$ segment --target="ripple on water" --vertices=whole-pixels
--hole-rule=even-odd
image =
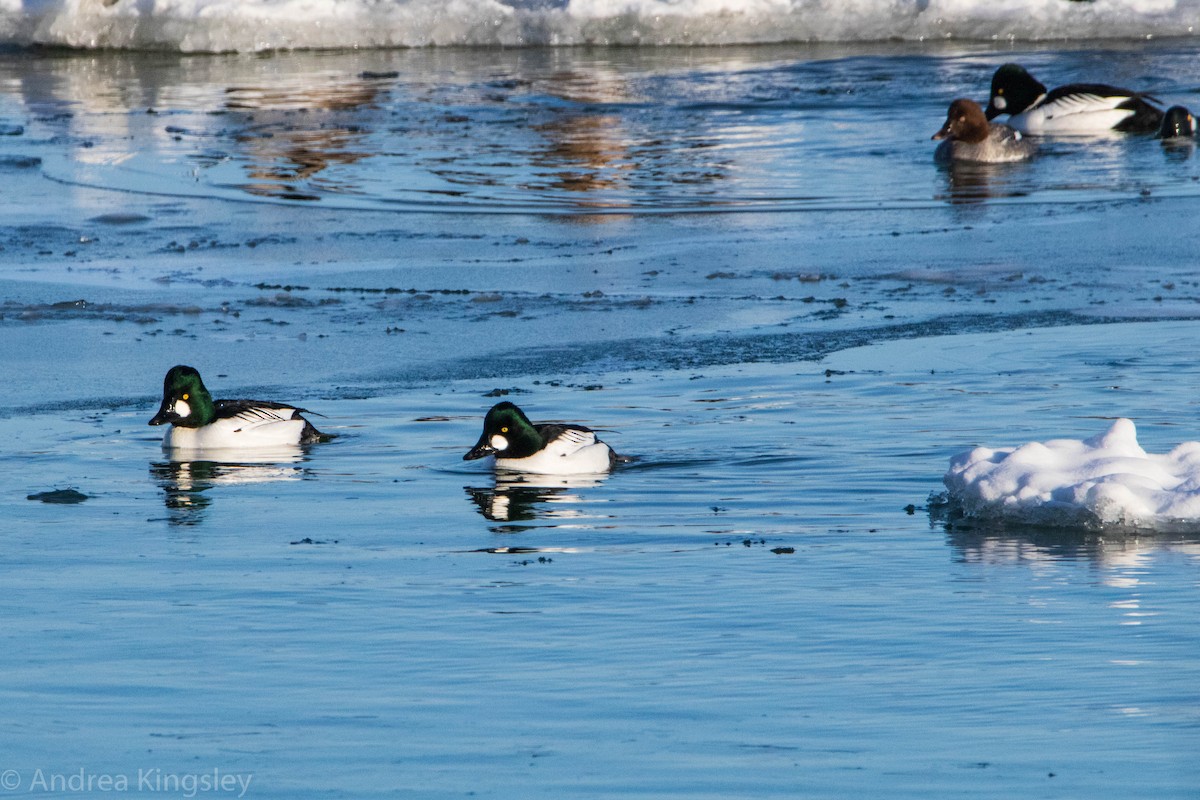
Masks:
[[[648,55],[630,67],[576,53],[577,65],[550,64],[513,53],[485,66],[465,52],[453,78],[431,88],[417,72],[363,68],[365,63],[404,62],[411,54],[331,55],[313,64],[294,54],[296,73],[248,74],[239,86],[204,86],[151,115],[122,107],[128,126],[114,130],[109,116],[81,114],[56,122],[87,143],[86,148],[41,153],[45,175],[69,183],[135,192],[241,201],[298,203],[347,210],[562,214],[586,216],[707,212],[865,211],[1005,203],[1054,205],[1200,195],[1200,162],[1188,146],[1166,148],[1147,136],[1042,140],[1040,156],[1030,164],[933,166],[929,137],[944,109],[938,98],[963,95],[962,76],[948,70],[962,54],[931,58],[903,53],[803,62],[771,59],[731,68],[723,85],[707,70],[679,70],[667,55],[660,66]],[[836,90],[848,73],[862,80],[854,93]],[[329,59],[345,61],[347,70],[331,72]],[[146,145],[130,151],[131,132]],[[987,70],[980,68],[980,92],[985,88]]]

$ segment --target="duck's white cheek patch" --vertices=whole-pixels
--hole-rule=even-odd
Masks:
[[[1004,97],[997,95],[992,97],[992,105],[997,109],[1001,111],[1005,110],[1007,103]]]
[[[504,436],[496,434],[490,438],[490,443],[491,447],[498,451],[504,451],[508,446],[508,440]]]
[[[174,413],[181,417],[188,417],[191,412],[190,406],[186,401],[180,400],[176,400],[173,409]]]

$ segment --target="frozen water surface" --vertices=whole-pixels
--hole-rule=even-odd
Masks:
[[[954,96],[983,97],[995,65],[1018,60],[1049,84],[1091,79],[1145,88],[1169,103],[1196,104],[1193,40],[1042,45],[937,43],[635,49],[445,49],[210,56],[11,50],[0,53],[0,366],[0,556],[1,788],[18,796],[78,793],[65,780],[127,779],[126,796],[239,795],[247,797],[1195,797],[1200,736],[1200,525],[1114,527],[960,518],[931,503],[952,457],[967,450],[1092,437],[1127,417],[1148,454],[1200,439],[1195,388],[1200,239],[1195,152],[1141,137],[1046,141],[1036,162],[993,170],[949,173],[933,165],[931,136]],[[226,463],[169,461],[150,427],[164,372],[176,362],[196,365],[215,394],[298,402],[337,440],[296,453]],[[498,396],[517,402],[534,418],[583,422],[636,461],[599,480],[498,483],[483,464],[461,461]],[[1137,13],[1167,25],[1176,11],[1147,4]]]

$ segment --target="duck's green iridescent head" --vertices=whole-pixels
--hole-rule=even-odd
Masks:
[[[190,366],[178,365],[171,368],[164,379],[163,398],[159,411],[147,424],[152,425],[169,424],[186,427],[200,427],[210,423],[215,416],[215,409],[211,395],[205,387],[197,370]]]
[[[545,445],[541,435],[522,411],[513,403],[506,401],[494,405],[485,416],[483,433],[475,446],[464,456],[464,460],[475,460],[492,454],[507,458],[525,458],[535,453]]]

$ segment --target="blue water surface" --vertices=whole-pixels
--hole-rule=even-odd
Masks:
[[[1131,532],[971,526],[939,517],[935,500],[950,457],[972,447],[1095,435],[1115,416],[1132,417],[1149,452],[1196,439],[1197,160],[1148,137],[1046,141],[1036,162],[962,174],[934,166],[930,137],[953,96],[983,97],[994,65],[1016,59],[1050,82],[1091,78],[1148,88],[1167,102],[1195,102],[1195,46],[1185,41],[1013,50],[1001,45],[876,45],[706,49],[559,49],[297,53],[264,57],[18,51],[0,56],[0,115],[22,131],[1,139],[0,305],[0,436],[0,621],[0,787],[16,796],[96,793],[103,775],[140,797],[189,795],[275,797],[1195,797],[1200,729],[1200,526]],[[149,420],[167,367],[194,364],[217,395],[297,401],[335,440],[286,457],[171,461]],[[516,401],[533,417],[585,423],[634,461],[597,480],[506,481],[462,458],[497,399]]]

